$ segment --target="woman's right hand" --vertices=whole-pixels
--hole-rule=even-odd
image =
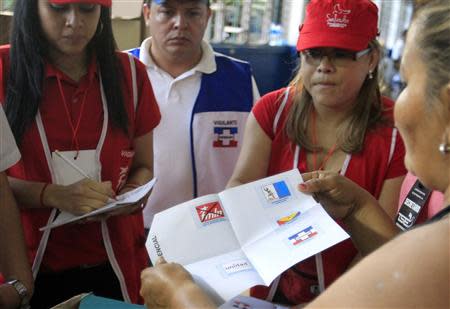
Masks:
[[[344,220],[351,216],[354,212],[367,202],[376,202],[372,195],[349,179],[337,173],[324,171],[316,171],[302,174],[304,183],[299,184],[298,188],[302,193],[312,194],[316,201],[320,203],[330,215],[335,219],[342,219]]]
[[[142,271],[141,276],[141,283],[140,294],[143,298],[146,306],[150,309],[177,309],[192,308],[213,309],[217,308],[213,302],[198,285],[194,282],[192,277],[182,265],[175,263],[168,263],[161,257],[156,263],[154,267],[148,268]]]
[[[45,190],[43,198],[44,205],[50,206],[77,215],[82,215],[93,211],[106,205],[109,199],[114,199],[115,194],[112,188],[112,184],[110,181],[102,182],[98,182],[88,179],[84,179],[67,186],[51,184]]]

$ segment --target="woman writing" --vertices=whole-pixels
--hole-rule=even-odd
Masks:
[[[359,184],[379,200],[381,206],[392,219],[396,215],[398,196],[405,169],[403,163],[404,147],[393,126],[392,113],[393,102],[381,96],[378,86],[377,69],[380,56],[379,45],[376,40],[378,17],[378,8],[369,0],[318,0],[309,2],[305,21],[301,27],[297,47],[301,57],[300,70],[289,88],[276,91],[265,96],[256,104],[247,123],[242,151],[228,186],[235,186],[295,168],[299,169],[301,173],[318,170],[324,170],[337,172]],[[277,287],[277,280],[272,286],[271,293],[267,288],[257,287],[252,290],[252,296],[271,299],[271,295],[276,295],[272,300],[286,304],[298,304],[311,301],[314,297],[347,269],[354,259],[357,252],[351,241],[347,240],[293,267],[282,274]]]
[[[126,55],[116,51],[110,16],[111,0],[18,0],[15,7],[11,46],[0,48],[0,57],[6,82],[0,101],[5,102],[6,112],[22,156],[21,161],[8,171],[12,188],[21,210],[26,242],[35,280],[35,292],[31,302],[32,308],[47,308],[81,292],[93,291],[97,295],[135,302],[139,301],[138,289],[139,273],[147,264],[148,259],[144,244],[145,240],[140,203],[110,217],[40,232],[39,229],[53,220],[59,211],[80,215],[104,206],[108,200],[148,181],[152,176],[152,129],[158,124],[160,116],[144,66]]]
[[[336,173],[321,171],[304,174],[305,183],[299,186],[301,191],[314,194],[331,215],[344,221],[353,241],[361,253],[370,254],[339,279],[305,308],[324,308],[328,307],[345,308],[449,308],[449,269],[450,187],[450,71],[449,67],[450,59],[450,8],[447,0],[439,0],[427,5],[417,14],[408,33],[401,68],[402,75],[407,85],[399,97],[395,106],[395,121],[406,144],[406,165],[426,187],[445,193],[445,200],[441,210],[430,223],[403,234],[382,246],[381,245],[396,235],[399,231],[371,194],[348,179]],[[188,273],[177,264],[165,263],[143,272],[141,292],[149,308],[174,308],[190,307],[216,308],[211,301],[192,280]]]

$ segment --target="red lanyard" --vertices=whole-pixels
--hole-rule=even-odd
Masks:
[[[322,161],[319,167],[317,169],[317,151],[313,150],[312,157],[313,155],[313,170],[322,170],[324,167],[327,161],[329,160],[336,150],[337,144],[335,143],[330,149]],[[312,138],[313,146],[317,146],[317,142],[316,121],[316,112],[313,110],[311,114],[312,120]]]
[[[64,93],[62,87],[59,75],[57,77],[58,86],[64,105],[66,113],[67,118],[71,128],[72,133],[72,137],[71,148],[75,147],[75,149],[77,152],[75,159],[79,156],[78,155],[80,149],[78,140],[77,136],[80,125],[83,112],[86,100],[87,93],[90,87],[90,84],[84,92],[83,98],[81,104],[80,112],[77,121],[76,119],[75,127],[69,110],[69,109]]]

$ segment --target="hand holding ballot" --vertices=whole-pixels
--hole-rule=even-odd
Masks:
[[[143,271],[141,275],[141,285],[140,294],[144,299],[147,308],[161,309],[194,308],[216,308],[215,304],[203,294],[201,290],[194,282],[191,275],[179,264],[175,263],[167,263],[164,259],[159,258],[154,267],[148,268]],[[177,300],[183,300],[182,303],[177,303]],[[171,297],[176,293],[179,297]],[[185,297],[181,296],[185,293]]]
[[[398,234],[398,230],[384,210],[379,205],[377,200],[368,192],[349,179],[339,174],[325,171],[317,171],[303,174],[302,175],[305,182],[298,186],[300,191],[309,194],[313,194],[314,198],[322,205],[329,215],[336,219],[342,219],[345,224],[350,235],[352,235],[352,239],[360,254],[364,256],[370,253]]]
[[[380,246],[395,234],[395,226],[370,194],[353,182],[336,173],[320,171],[300,175],[297,169],[240,186],[225,190],[216,195],[205,196],[173,207],[156,215],[147,242],[147,248],[152,259],[157,262],[155,267],[144,270],[141,276],[141,294],[149,308],[180,308],[193,307],[216,308],[225,301],[221,308],[232,302],[234,296],[249,287],[259,284],[269,285],[274,278],[290,266],[347,238],[347,234],[328,215],[344,220],[353,241],[364,256]],[[323,203],[326,212],[316,201]],[[172,263],[166,263],[162,256]],[[311,199],[311,193],[317,201]]]
[[[310,196],[300,192],[296,188],[302,181],[300,172],[296,169],[243,185],[225,190],[217,194],[207,195],[173,207],[155,215],[146,244],[151,260],[155,261],[162,256],[168,261],[181,264],[190,272],[194,279],[218,304],[230,299],[245,290],[256,285],[268,285],[279,275],[291,266],[348,238],[344,230],[332,220],[319,204]]]
[[[302,174],[302,176],[304,183],[299,184],[298,189],[302,192],[313,195],[314,199],[324,207],[329,215],[336,219],[341,219],[345,220],[361,204],[360,200],[367,199],[374,199],[374,197],[369,193],[349,179],[337,173],[324,171],[315,171]]]

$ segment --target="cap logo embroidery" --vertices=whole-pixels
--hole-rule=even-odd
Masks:
[[[345,28],[347,27],[349,23],[349,19],[347,17],[351,12],[351,10],[349,10],[341,9],[340,4],[335,4],[333,8],[333,12],[326,15],[327,19],[327,25],[331,28]]]

